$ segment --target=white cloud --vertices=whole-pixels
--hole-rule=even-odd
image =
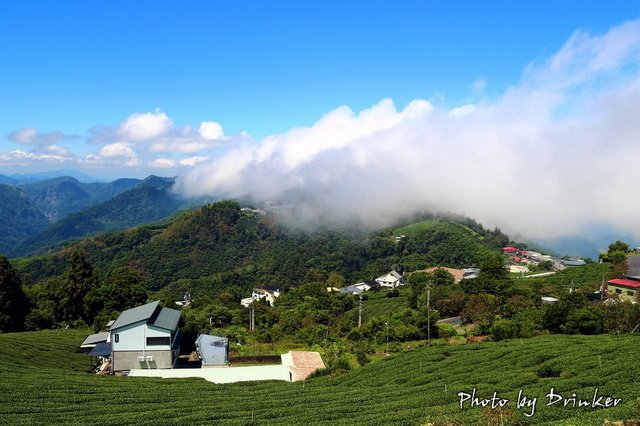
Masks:
[[[56,144],[51,145],[39,147],[34,150],[37,152],[46,153],[56,155],[62,157],[68,157],[70,154],[69,150]]]
[[[198,131],[200,136],[206,140],[222,140],[225,138],[222,126],[216,122],[202,122],[200,126]]]
[[[203,156],[195,156],[191,157],[185,158],[179,161],[179,164],[183,166],[192,167],[201,162],[205,161],[210,158],[209,157]]]
[[[49,145],[54,144],[66,138],[63,133],[59,132],[39,133],[37,129],[32,127],[28,128],[24,128],[18,131],[10,133],[7,137],[14,142],[26,145]]]
[[[452,109],[448,114],[455,117],[455,116],[460,117],[469,115],[473,113],[476,109],[477,108],[473,105],[462,105],[464,106],[457,107]]]
[[[199,141],[189,138],[173,137],[175,138],[164,138],[159,140],[151,145],[149,149],[153,152],[162,153],[177,153],[190,154],[205,150],[208,146],[205,142]]]
[[[106,157],[122,157],[131,158],[136,157],[136,155],[132,148],[130,144],[122,142],[117,142],[104,146],[99,152],[101,156]]]
[[[130,168],[139,168],[143,166],[144,165],[142,161],[138,158],[132,158],[130,159],[124,163],[124,166]]]
[[[122,139],[133,142],[137,142],[155,139],[165,134],[172,127],[173,123],[165,113],[158,110],[156,112],[138,113],[133,114],[126,119],[118,128],[117,133]]]
[[[290,196],[292,190],[304,193],[304,201],[298,202],[298,213],[311,222],[331,218],[339,222],[357,217],[373,226],[385,225],[405,215],[426,209],[465,213],[488,225],[541,238],[575,235],[594,223],[609,223],[640,236],[636,213],[640,205],[633,183],[640,179],[638,134],[640,130],[640,23],[634,20],[595,37],[579,30],[550,60],[527,67],[520,82],[496,99],[446,110],[419,99],[399,112],[388,98],[357,114],[345,106],[329,112],[311,127],[297,128],[255,143],[240,143],[219,157],[202,162],[179,178],[178,186],[186,195],[251,196],[260,201]]]
[[[163,169],[177,167],[191,167],[215,154],[216,149],[231,142],[247,140],[249,136],[244,132],[235,137],[225,137],[221,124],[211,121],[201,123],[200,127],[195,129],[188,125],[178,128],[174,127],[170,118],[163,112],[157,110],[153,112],[135,113],[126,118],[118,127],[97,126],[89,130],[85,140],[88,144],[97,146],[96,151],[77,157],[70,149],[57,143],[62,140],[79,139],[79,137],[65,135],[61,132],[39,133],[35,127],[28,127],[12,133],[7,137],[12,141],[25,145],[31,146],[31,152],[17,151],[10,154],[0,154],[1,166],[26,166],[30,161],[36,163],[46,161],[68,162],[85,166],[107,168],[113,171],[124,168],[141,168],[152,174],[155,169]]]
[[[20,159],[29,158],[33,155],[31,154],[21,150],[14,150],[9,153],[9,157],[16,158]]]
[[[153,161],[149,164],[150,167],[155,168],[163,169],[172,168],[176,166],[176,161],[171,159],[164,158],[160,158]]]

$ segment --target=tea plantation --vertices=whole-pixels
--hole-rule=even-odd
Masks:
[[[74,351],[87,332],[71,330],[60,330],[0,335],[0,424],[86,424],[109,425],[144,424],[226,424],[237,425],[258,424],[408,424],[460,425],[475,424],[537,424],[600,425],[605,420],[640,419],[640,364],[637,359],[640,337],[633,335],[570,336],[556,335],[503,342],[422,348],[394,356],[337,377],[322,377],[297,383],[275,382],[260,382],[219,385],[195,379],[159,379],[97,376],[86,373],[89,361],[86,356]],[[563,406],[561,402],[548,407],[546,396],[551,389],[567,398],[573,395],[591,402],[596,387],[598,394],[623,399],[616,407],[594,409]],[[475,388],[479,398],[490,398],[495,391],[498,396],[509,400],[502,409],[461,407],[458,392],[470,392]],[[537,397],[536,412],[531,418],[523,415],[531,409],[518,409],[515,402],[519,389],[531,398]]]

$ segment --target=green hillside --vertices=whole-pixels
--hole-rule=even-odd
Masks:
[[[411,271],[435,265],[458,266],[478,263],[496,250],[483,239],[454,224],[440,220],[430,229],[397,243],[386,232],[369,234],[356,231],[335,231],[321,230],[309,233],[294,231],[276,223],[273,218],[242,212],[236,202],[226,201],[205,206],[179,215],[168,223],[131,229],[85,239],[57,253],[16,262],[17,267],[36,281],[44,277],[61,274],[66,266],[65,260],[72,247],[85,252],[99,272],[120,266],[134,266],[146,279],[148,287],[155,290],[172,284],[180,295],[186,290],[193,291],[198,289],[212,293],[233,285],[246,289],[258,284],[292,285],[313,281],[323,281],[330,271],[344,276],[347,284],[374,278],[395,268]],[[125,209],[113,210],[124,214]],[[130,190],[111,201],[116,201]]]
[[[310,379],[303,383],[261,382],[218,385],[195,379],[157,379],[95,376],[82,371],[88,367],[88,357],[73,352],[84,336],[81,331],[62,330],[0,335],[0,419],[3,424],[21,425],[54,424],[221,424],[238,425],[297,424],[342,425],[419,424],[450,425],[489,424],[521,425],[526,424],[600,425],[606,420],[640,419],[640,392],[636,386],[640,365],[632,359],[640,341],[638,336],[549,336],[496,343],[421,348],[368,365],[341,376]],[[599,394],[623,399],[615,408],[588,409],[556,404],[548,408],[546,396],[551,389],[568,398],[574,393],[590,402],[596,387]],[[470,393],[475,388],[480,398],[490,398],[494,392],[510,401],[502,409],[460,407],[458,392]],[[530,408],[516,409],[515,399],[520,388],[527,396],[538,398],[534,416],[523,416]]]

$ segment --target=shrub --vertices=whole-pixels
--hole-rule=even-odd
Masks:
[[[491,336],[494,341],[498,341],[506,339],[514,338],[518,336],[518,325],[515,321],[506,319],[497,319],[493,324],[490,329]]]
[[[442,323],[437,325],[438,329],[438,336],[442,338],[449,338],[457,335],[457,332],[454,327],[450,324],[444,323]]]

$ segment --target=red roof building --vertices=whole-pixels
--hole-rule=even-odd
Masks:
[[[608,281],[607,280],[608,292],[609,297],[615,296],[622,300],[633,302],[637,301],[636,297],[638,292],[640,289],[640,281],[625,279],[612,279]]]
[[[612,279],[608,281],[609,286],[610,285],[620,286],[624,287],[634,289],[640,288],[640,281],[625,279]]]

